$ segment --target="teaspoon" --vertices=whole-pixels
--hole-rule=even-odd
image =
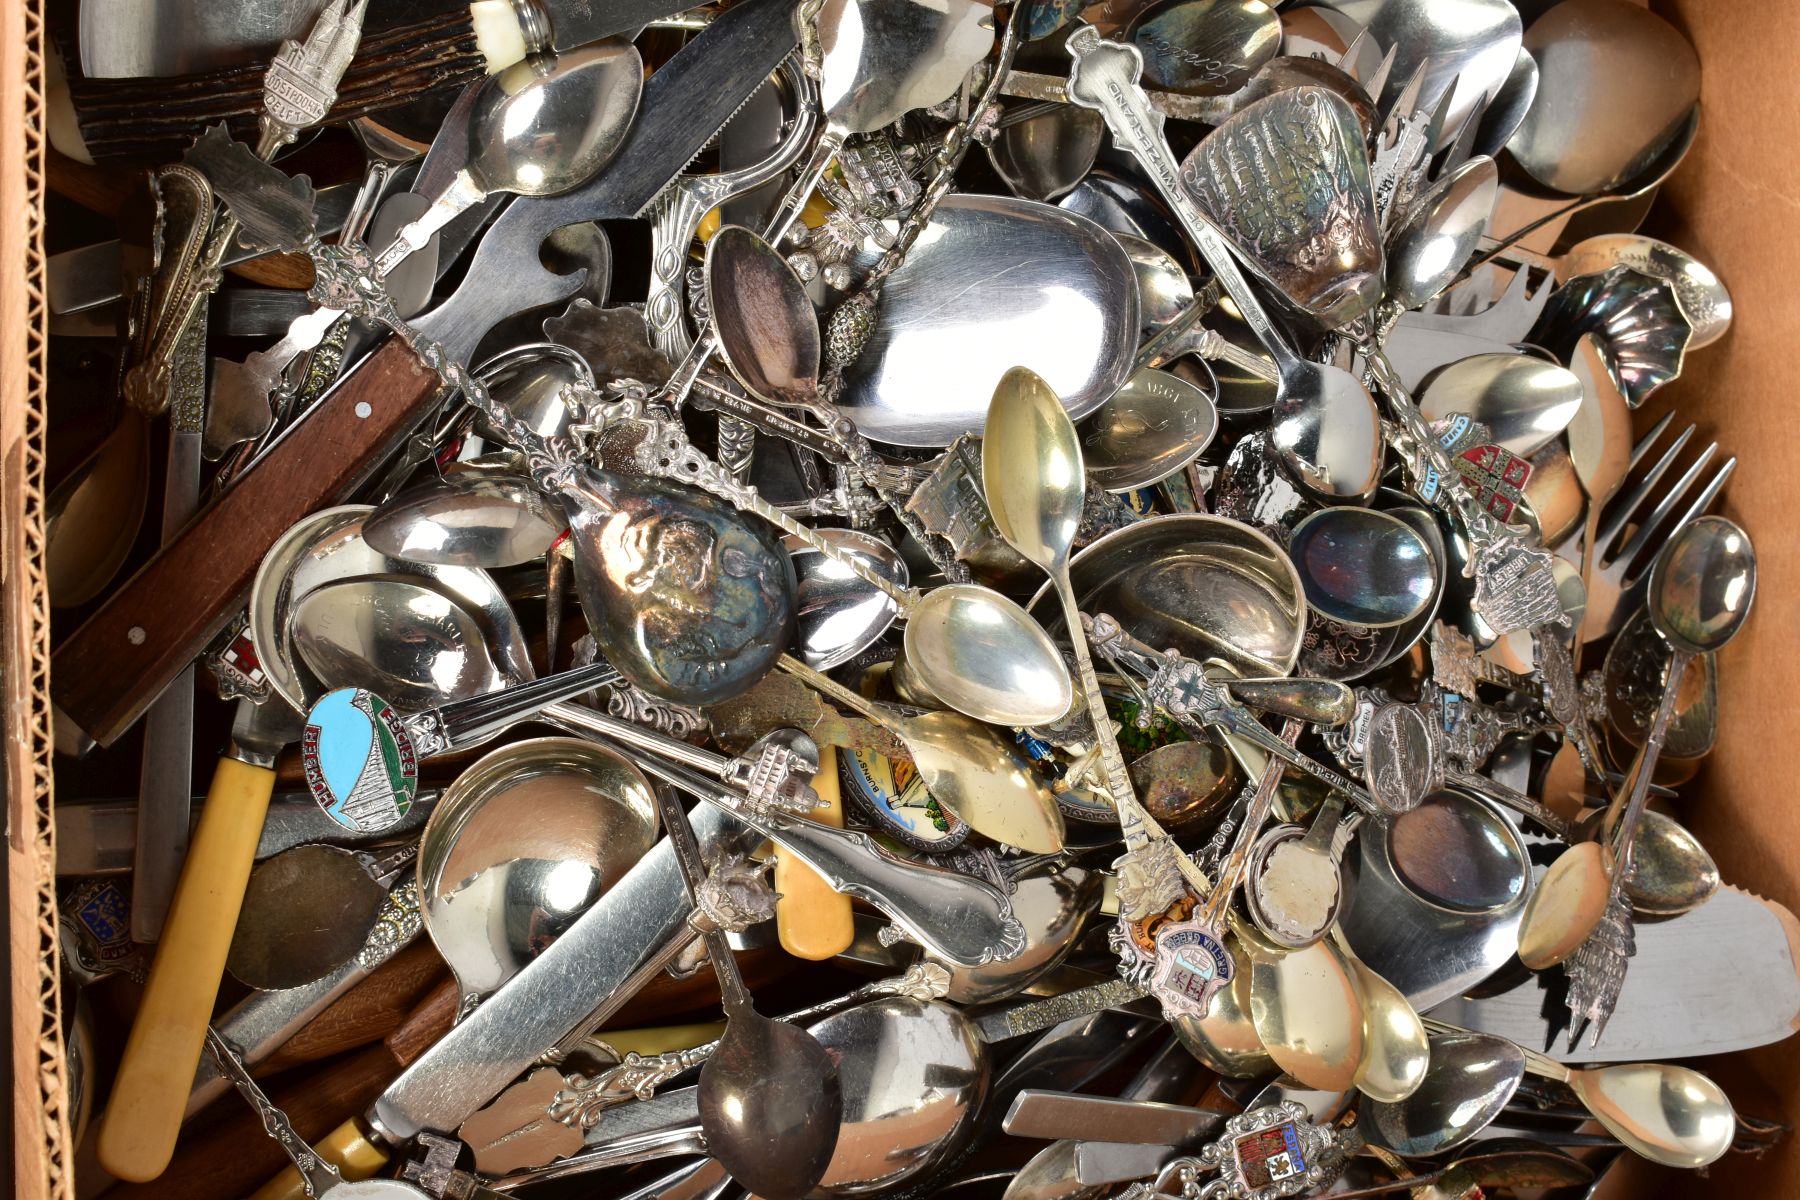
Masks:
[[[710,920],[700,927],[719,984],[728,1027],[701,1072],[696,1097],[707,1149],[739,1183],[769,1200],[797,1200],[821,1181],[836,1146],[844,1108],[837,1063],[811,1032],[758,1014],[723,930]],[[658,791],[659,808],[690,895],[698,903],[706,883],[706,866],[687,816],[671,790]]]

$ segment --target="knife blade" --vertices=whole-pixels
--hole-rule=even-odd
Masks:
[[[53,661],[55,723],[59,746],[111,745],[218,631],[242,601],[269,537],[310,511],[344,501],[429,413],[440,383],[407,346],[392,339],[343,379],[177,538],[162,549],[56,650]],[[590,184],[555,198],[519,198],[489,230],[456,293],[417,323],[453,355],[467,355],[497,321],[528,308],[566,298],[582,284],[582,275],[558,276],[541,267],[538,247],[551,232],[567,223],[640,213],[765,79],[798,40],[791,17],[797,0],[747,0],[701,32],[647,82],[637,123],[616,160]]]
[[[529,965],[410,1065],[378,1098],[365,1116],[374,1132],[396,1145],[424,1131],[450,1133],[516,1078],[629,976],[640,960],[678,934],[691,909],[672,848],[665,838]],[[753,849],[761,837],[710,805],[698,805],[690,816],[697,839],[712,852]]]
[[[584,186],[554,197],[520,197],[488,228],[457,292],[414,324],[459,360],[471,352],[490,328],[509,315],[567,299],[581,287],[583,274],[557,275],[541,265],[539,246],[556,229],[575,222],[636,217],[765,81],[798,42],[792,18],[796,0],[749,0],[722,14],[646,82],[637,120],[607,171]]]
[[[1770,1044],[1800,1030],[1799,922],[1787,908],[1736,888],[1724,887],[1709,901],[1689,913],[1664,921],[1638,922],[1635,932],[1637,947],[1613,1016],[1597,1046],[1570,1051],[1564,1035],[1568,1013],[1537,978],[1498,996],[1453,999],[1430,1010],[1433,1018],[1503,1037],[1561,1060],[1576,1062],[1658,1061],[1720,1054]]]

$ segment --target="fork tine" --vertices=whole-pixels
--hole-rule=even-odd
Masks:
[[[1377,68],[1363,85],[1369,97],[1379,97],[1385,88],[1396,58],[1398,45],[1390,47]]]
[[[1357,78],[1356,65],[1363,53],[1365,46],[1373,41],[1366,27],[1358,32],[1339,57],[1336,65],[1353,79],[1362,84],[1362,80]]]
[[[1474,106],[1465,117],[1442,161],[1438,172],[1440,176],[1450,173],[1468,161],[1472,154],[1480,121],[1492,96],[1491,92],[1481,103]]]
[[[1670,410],[1634,445],[1628,469],[1635,470],[1647,453],[1650,447],[1673,422],[1675,413]]]
[[[1626,563],[1629,567],[1635,564],[1653,538],[1658,538],[1663,523],[1679,504],[1683,502],[1689,491],[1700,478],[1719,448],[1716,442],[1703,449],[1693,463],[1662,496],[1619,551],[1615,559]],[[1671,528],[1655,543],[1659,548],[1664,540],[1675,531]]]
[[[1625,528],[1631,516],[1655,490],[1656,486],[1671,467],[1695,432],[1697,427],[1690,425],[1677,436],[1674,442],[1631,490],[1616,497],[1603,515],[1595,544],[1602,557],[1600,561],[1606,561],[1606,550]],[[1641,451],[1648,453],[1650,438],[1646,438],[1634,451],[1632,469],[1636,468]],[[1667,419],[1653,434],[1667,425]]]

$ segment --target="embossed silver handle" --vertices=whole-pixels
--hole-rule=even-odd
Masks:
[[[1148,98],[1138,82],[1142,69],[1142,56],[1136,47],[1103,40],[1091,25],[1083,25],[1066,42],[1073,63],[1068,86],[1069,102],[1101,112],[1118,145],[1134,156],[1144,168],[1239,309],[1244,320],[1271,355],[1282,375],[1299,363],[1298,356],[1268,316],[1225,242],[1179,184],[1179,167],[1160,131],[1162,118],[1151,109]]]

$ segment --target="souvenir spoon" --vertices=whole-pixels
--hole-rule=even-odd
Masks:
[[[526,683],[400,715],[395,706],[367,686],[342,687],[326,694],[309,708],[301,758],[315,798],[333,820],[358,833],[378,833],[404,818],[417,792],[417,764],[422,759],[478,745],[555,704],[623,679],[609,664],[602,662]],[[367,586],[351,580],[320,592]]]
[[[508,567],[540,559],[567,524],[525,479],[480,473],[460,473],[406,491],[383,504],[363,521],[363,538],[378,551],[398,559],[435,564],[489,568]]]
[[[930,4],[920,0],[825,0],[812,18],[819,52],[819,103],[825,124],[812,153],[778,207],[769,230],[769,241],[779,244],[850,135],[877,131],[914,109],[929,107],[949,97],[994,46],[992,10],[971,0]]]
[[[731,498],[853,572],[895,602],[907,620],[905,643],[907,662],[936,697],[970,717],[1000,725],[1036,725],[1058,720],[1068,711],[1072,691],[1066,667],[1043,631],[1020,607],[991,590],[970,584],[948,584],[923,593],[893,581],[852,555],[840,554],[829,540],[770,505],[749,488],[731,488]],[[766,242],[740,227],[721,228],[708,247],[708,281],[719,344],[729,366],[749,391],[770,403],[813,411],[834,428],[842,420],[822,406],[818,396],[819,332],[812,305],[791,269]],[[696,467],[709,482],[717,476]]]
[[[708,922],[700,929],[720,988],[728,1028],[700,1073],[697,1101],[707,1149],[737,1181],[757,1195],[777,1200],[797,1200],[821,1181],[836,1145],[844,1107],[837,1064],[812,1034],[793,1025],[769,1019],[757,1012],[724,932],[715,922]],[[698,904],[707,882],[707,868],[685,812],[670,790],[658,792],[659,807],[690,895]]]
[[[1136,46],[1144,57],[1146,78],[1160,89],[1187,95],[1229,95],[1238,91],[1282,49],[1282,23],[1272,7],[1257,0],[1161,0],[1140,11],[1125,29],[1123,40]]]
[[[1621,788],[1611,806],[1619,814],[1613,843],[1589,842],[1570,847],[1550,868],[1529,903],[1520,932],[1520,960],[1536,971],[1563,961],[1597,938],[1594,950],[1608,949],[1621,956],[1628,952],[1631,920],[1620,889],[1630,866],[1632,845],[1689,657],[1719,649],[1739,631],[1755,596],[1756,557],[1747,534],[1725,518],[1705,515],[1677,532],[1659,555],[1652,571],[1648,602],[1655,629],[1673,646],[1664,694],[1627,788]],[[1611,1010],[1603,990],[1591,1008]],[[1619,957],[1615,974],[1623,980],[1624,957]],[[1603,1027],[1604,1011],[1587,1014]],[[1616,998],[1616,982],[1608,988]]]
[[[414,188],[432,201],[425,214],[406,225],[375,261],[376,275],[385,275],[458,214],[498,191],[527,196],[550,196],[579,186],[597,174],[620,148],[635,117],[644,79],[643,65],[635,46],[601,41],[558,55],[523,60],[470,86],[477,89],[468,118],[466,156],[449,155],[444,162],[428,162]]]
[[[1737,1119],[1728,1097],[1712,1079],[1686,1066],[1655,1063],[1620,1064],[1579,1070],[1531,1050],[1515,1047],[1521,1054],[1523,1071],[1567,1084],[1584,1107],[1618,1140],[1639,1156],[1665,1166],[1687,1169],[1705,1167],[1729,1151],[1737,1130]],[[1470,1036],[1467,1031],[1428,1018],[1426,1024],[1434,1033]]]
[[[404,710],[420,709],[445,696],[459,701],[503,688],[506,678],[488,653],[484,632],[472,612],[444,593],[412,581],[380,577],[361,577],[328,584],[308,592],[293,609],[289,633],[303,663],[318,679],[355,684],[385,695]]]
[[[1218,411],[1205,392],[1177,376],[1146,367],[1136,373],[1083,423],[1083,461],[1092,481],[1109,492],[1126,492],[1155,483],[1186,467],[1205,451],[1218,431]]]
[[[929,792],[945,807],[982,834],[1029,853],[1052,854],[1062,851],[1064,838],[1063,818],[1053,795],[992,729],[959,713],[937,712],[910,717],[874,703],[785,654],[779,665],[835,701],[891,732],[910,753]]]
[[[392,882],[412,867],[417,845],[409,843],[386,851],[358,853],[335,846],[313,843],[291,848],[259,864],[246,887],[244,907],[233,936],[226,967],[237,980],[260,992],[299,987],[331,974],[359,952],[389,896]]]
[[[1160,330],[1181,316],[1194,302],[1195,294],[1187,273],[1175,257],[1153,242],[1133,234],[1111,230],[1112,235],[1130,258],[1137,283],[1141,327],[1148,333]]]
[[[1665,280],[1673,286],[1682,311],[1693,326],[1688,349],[1696,349],[1717,341],[1729,328],[1734,314],[1730,294],[1716,273],[1693,256],[1674,246],[1640,234],[1609,234],[1585,239],[1554,260],[1512,247],[1501,256],[1549,269],[1560,282],[1586,275],[1599,274],[1622,264],[1650,277]]]
[[[1162,120],[1150,108],[1138,81],[1143,61],[1136,48],[1103,41],[1091,26],[1082,26],[1067,42],[1073,61],[1069,87],[1070,101],[1103,112],[1117,144],[1144,167],[1275,363],[1279,381],[1274,423],[1274,445],[1303,483],[1334,499],[1366,497],[1375,488],[1383,455],[1380,424],[1372,399],[1355,377],[1340,367],[1316,364],[1299,356],[1271,321],[1234,260],[1230,248],[1190,196],[1182,173],[1160,132]],[[1358,277],[1336,286],[1332,303],[1356,306],[1370,286]],[[1296,89],[1327,104],[1343,104],[1322,89]],[[1289,104],[1296,93],[1281,93],[1260,103]]]
[[[1663,746],[1686,668],[1693,656],[1717,651],[1736,635],[1750,611],[1756,592],[1758,559],[1745,531],[1724,517],[1704,516],[1675,532],[1652,567],[1646,607],[1657,631],[1673,648],[1661,703],[1631,775],[1631,787],[1615,795],[1603,829],[1616,825],[1597,860],[1586,855],[1576,863],[1599,866],[1605,886],[1599,888],[1589,868],[1590,888],[1571,888],[1577,895],[1595,891],[1605,898],[1603,912],[1568,959],[1568,1006],[1576,1019],[1569,1032],[1572,1046],[1587,1027],[1597,1043],[1615,1006],[1634,948],[1631,907],[1623,888],[1632,868],[1635,842],[1659,754]],[[1545,901],[1552,930],[1559,910],[1552,901]],[[1521,937],[1533,927],[1532,912],[1528,910]],[[1550,881],[1547,875],[1534,902],[1544,895]],[[1570,937],[1580,924],[1570,923]]]
[[[1432,375],[1418,397],[1419,410],[1426,420],[1434,423],[1459,414],[1486,426],[1491,442],[1525,459],[1538,453],[1569,426],[1585,401],[1580,378],[1557,364],[1521,354],[1481,354],[1450,364]]]

